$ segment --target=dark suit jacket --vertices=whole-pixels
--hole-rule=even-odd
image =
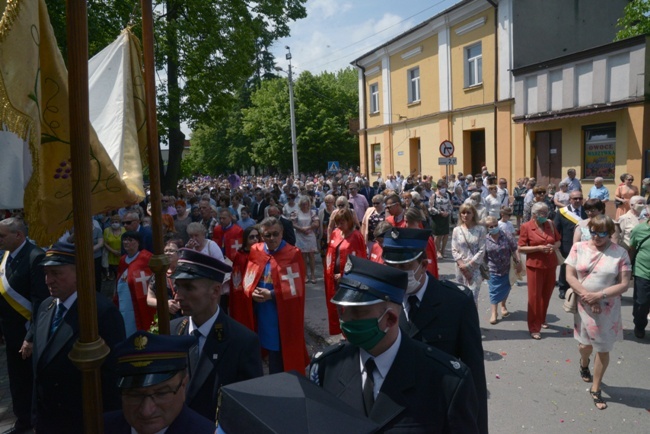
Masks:
[[[573,243],[573,239],[574,233],[576,226],[573,222],[568,219],[558,210],[554,219],[554,223],[557,230],[560,234],[562,239],[561,240],[560,251],[564,257],[567,257],[571,249]],[[581,218],[586,220],[587,216],[584,207],[581,207]]]
[[[50,297],[41,304],[35,329],[33,353],[34,377],[34,389],[32,409],[35,429],[50,433],[83,433],[82,379],[81,372],[69,359],[68,355],[79,336],[79,314],[77,301],[73,304],[52,336],[48,336],[51,323],[56,310],[55,298]],[[125,340],[125,330],[122,316],[116,307],[103,296],[97,295],[97,313],[99,334],[111,350],[119,342]],[[103,402],[104,410],[112,410],[120,408],[120,394],[117,388],[117,376],[115,372],[115,359],[109,354],[101,368]]]
[[[7,279],[11,287],[24,297],[32,301],[32,323],[41,302],[50,296],[46,284],[43,269],[40,264],[44,256],[44,251],[28,240],[7,268],[6,273]],[[0,297],[0,318],[2,322],[5,336],[13,337],[15,334],[21,345],[26,333],[25,324],[27,320],[15,310],[11,306],[4,297]]]
[[[379,433],[425,433],[429,434],[442,433],[477,433],[477,400],[471,374],[468,368],[456,359],[436,349],[415,341],[402,334],[402,340],[396,357],[385,379],[369,416],[370,419],[381,426]],[[365,415],[362,394],[362,383],[358,348],[348,343],[340,344],[328,349],[314,359],[310,368],[311,379],[363,415]]]
[[[184,405],[180,413],[167,429],[166,434],[214,434],[215,430],[215,424]],[[124,417],[122,410],[104,413],[104,432],[107,434],[131,434],[131,427]]]
[[[218,392],[221,386],[258,377],[263,375],[260,344],[256,334],[220,311],[203,347],[196,372],[190,372],[190,379],[186,391],[186,402],[188,406],[211,421],[215,421],[217,404]],[[183,317],[171,321],[171,335],[188,335],[189,317]]]
[[[259,223],[264,219],[264,209],[270,204],[265,200],[260,201],[262,202],[251,204],[251,217]]]
[[[479,432],[488,433],[487,393],[483,349],[478,314],[473,298],[469,296],[453,283],[446,281],[441,282],[429,274],[428,285],[416,315],[407,320],[405,315],[400,315],[400,327],[405,334],[414,339],[434,347],[463,361],[472,373],[479,405]]]
[[[288,219],[281,215],[279,219],[283,227],[283,240],[294,247],[296,243],[296,238],[295,233],[292,222]]]
[[[138,232],[139,232],[142,238],[142,247],[148,251],[153,253],[153,240],[152,229],[149,227],[147,227],[140,225]]]

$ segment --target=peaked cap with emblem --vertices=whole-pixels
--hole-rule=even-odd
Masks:
[[[401,304],[408,284],[408,274],[403,271],[354,256],[349,256],[345,269],[345,273],[339,281],[339,289],[331,300],[332,303],[344,306],[359,306],[370,305],[386,301]]]
[[[177,266],[171,278],[176,279],[196,279],[205,278],[222,283],[225,275],[232,271],[232,267],[217,259],[207,255],[203,254],[191,249],[179,249],[179,257]]]
[[[179,371],[187,367],[188,352],[191,347],[196,344],[196,338],[192,336],[180,336],[158,335],[142,331],[137,331],[125,340],[116,345],[114,350],[117,361],[116,371],[118,375],[118,388],[136,388],[153,386],[171,378]]]
[[[430,230],[406,228],[393,228],[384,234],[383,250],[382,257],[385,262],[389,264],[401,264],[410,262],[418,258],[424,254],[431,232]]]
[[[75,245],[67,242],[56,242],[47,250],[43,259],[40,263],[41,266],[47,266],[70,265],[70,264],[75,265],[76,262]]]

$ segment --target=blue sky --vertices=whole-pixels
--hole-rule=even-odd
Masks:
[[[278,66],[286,68],[288,63],[285,59],[286,45],[290,45],[292,56],[292,64],[297,75],[306,70],[316,74],[325,71],[336,71],[349,65],[351,61],[375,47],[459,2],[459,0],[307,0],[307,17],[291,24],[291,36],[278,41],[271,50],[276,57]]]

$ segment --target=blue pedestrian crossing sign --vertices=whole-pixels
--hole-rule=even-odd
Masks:
[[[327,171],[330,172],[338,172],[340,169],[339,162],[337,161],[329,161],[327,167],[328,167]]]

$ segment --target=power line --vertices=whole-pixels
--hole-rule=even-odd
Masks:
[[[351,47],[376,36],[417,16],[446,2],[451,0],[441,0],[436,3],[398,22],[361,39],[345,46],[335,50],[326,55],[325,58],[329,57],[341,51]],[[342,56],[327,62],[321,64],[309,69],[319,69],[322,67],[345,58],[349,57],[351,54],[366,50],[366,48],[360,48]]]

